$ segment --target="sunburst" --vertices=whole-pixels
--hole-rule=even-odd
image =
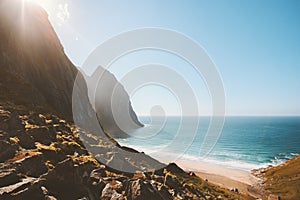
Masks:
[[[54,9],[55,5],[54,6],[54,1],[52,0],[22,0],[24,4],[25,3],[34,3],[39,5],[45,9],[48,13],[52,10]]]

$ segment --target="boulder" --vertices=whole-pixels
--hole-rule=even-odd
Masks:
[[[18,146],[15,144],[10,144],[9,142],[2,140],[0,142],[0,162],[4,162],[9,159],[13,158],[15,154],[17,149],[18,149]]]
[[[25,127],[23,123],[22,124],[22,120],[19,117],[19,115],[14,113],[14,115],[13,113],[7,121],[8,126],[8,130],[13,131],[25,131]]]
[[[89,182],[88,183],[90,171],[87,171],[89,167],[90,167],[88,163],[81,165],[75,164],[72,159],[67,159],[61,162],[60,162],[51,170],[46,174],[41,176],[45,181],[44,185],[49,191],[49,193],[59,199],[79,199],[85,197],[89,199],[95,199],[99,198],[98,194],[93,193],[92,191],[95,190],[100,192],[104,184],[100,184],[95,188],[91,188]]]
[[[279,196],[274,194],[270,194],[268,197],[268,200],[280,200],[280,197]]]
[[[17,136],[19,140],[19,144],[22,148],[27,149],[34,149],[36,148],[35,143],[35,142],[32,136],[29,135],[25,132],[19,132],[17,135]]]
[[[9,196],[7,199],[7,200],[12,199],[12,200],[23,199],[45,199],[45,197],[46,197],[41,188],[41,183],[37,181],[35,182],[31,182],[31,184],[27,184],[22,187],[26,186],[24,187],[26,188],[20,188],[20,191],[15,191],[9,194]]]
[[[31,113],[28,117],[31,122],[36,125],[41,126],[45,125],[45,118],[46,120],[45,116],[44,116],[41,114],[35,113]]]
[[[15,169],[16,168],[11,167],[7,169],[3,168],[0,169],[0,188],[3,187],[10,185],[12,185],[20,181],[21,179],[21,177],[17,175],[17,173]]]
[[[121,186],[123,186],[121,182],[114,180],[109,183],[107,184],[106,185],[102,191],[101,195],[101,199],[104,200],[112,200],[123,199],[122,194],[118,193],[117,190],[121,190],[119,189],[123,187]]]
[[[37,155],[25,159],[20,162],[21,165],[17,168],[17,171],[27,176],[39,178],[42,174],[45,174],[48,170],[47,166],[45,164],[45,160],[43,156],[41,155]]]
[[[103,165],[100,166],[104,166],[93,170],[90,174],[90,178],[92,181],[96,181],[99,182],[99,181],[102,177],[106,177],[105,166]]]
[[[179,181],[178,182],[177,178],[171,175],[166,175],[165,180],[165,186],[166,184],[169,188],[177,190],[177,191],[180,190],[181,185]]]
[[[166,170],[174,174],[179,173],[186,173],[179,167],[178,166],[178,165],[174,163],[172,163],[168,164],[165,168]]]
[[[29,135],[33,137],[35,142],[40,142],[42,144],[46,145],[50,145],[52,141],[54,141],[56,138],[56,133],[50,132],[48,128],[44,126],[43,127],[33,128],[27,129],[26,132]]]
[[[149,182],[138,179],[139,180],[129,181],[129,182],[125,190],[125,194],[128,200],[150,200],[154,199],[158,200],[162,200],[164,199],[162,194],[164,194],[165,197],[165,191],[162,191],[164,190],[159,191],[150,184]]]

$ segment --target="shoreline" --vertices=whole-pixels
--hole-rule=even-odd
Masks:
[[[252,185],[256,183],[257,182],[257,178],[252,175],[250,170],[245,170],[229,167],[225,165],[220,165],[207,162],[203,161],[193,161],[183,160],[179,160],[175,162],[186,171],[191,171],[203,174],[211,174],[226,177],[232,179],[233,181],[237,181],[245,184]]]
[[[218,165],[203,161],[197,161],[179,160],[175,163],[186,171],[191,171],[195,173],[199,177],[221,187],[229,190],[233,190],[237,189],[239,193],[249,195],[255,198],[262,198],[264,195],[264,191],[261,191],[257,186],[260,180],[260,179],[252,175],[251,171],[233,168],[223,165]]]

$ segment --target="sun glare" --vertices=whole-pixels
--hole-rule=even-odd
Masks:
[[[52,0],[22,0],[24,4],[25,3],[34,3],[39,5],[45,9],[53,23],[57,24],[57,25],[61,26],[67,22],[70,17],[69,6],[69,5],[67,2],[63,1],[59,2]]]
[[[51,0],[23,0],[24,3],[28,2],[29,3],[34,3],[39,5],[44,8],[47,12],[49,15],[49,11],[50,13],[52,9],[54,9],[53,1]]]

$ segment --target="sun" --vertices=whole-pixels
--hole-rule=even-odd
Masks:
[[[66,23],[69,19],[70,18],[69,5],[67,1],[63,1],[45,0],[22,0],[23,2],[23,4],[29,3],[33,3],[38,5],[42,7],[48,14],[49,18],[51,22],[60,26],[61,26]]]
[[[48,12],[48,14],[54,9],[55,5],[54,6],[54,1],[52,0],[23,0],[24,3],[34,3],[41,6],[42,7]]]

